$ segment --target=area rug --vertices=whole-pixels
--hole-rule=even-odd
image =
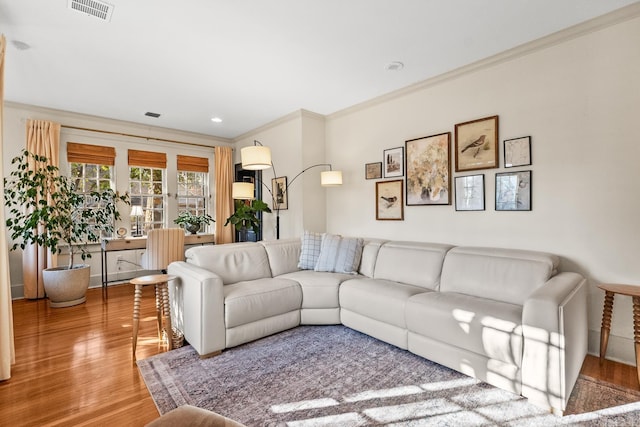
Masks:
[[[214,411],[249,426],[290,426],[437,425],[452,426],[483,425],[515,426],[530,425],[640,425],[640,396],[589,378],[581,377],[572,396],[568,410],[572,415],[557,417],[528,403],[526,399],[482,382],[342,326],[302,326],[228,350],[213,358],[201,359],[190,345],[136,362],[161,415],[185,403]]]

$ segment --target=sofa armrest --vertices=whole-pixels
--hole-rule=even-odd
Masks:
[[[524,350],[522,366],[522,395],[538,405],[547,407],[559,414],[563,413],[587,352],[587,304],[585,279],[579,274],[566,272],[554,276],[529,296],[523,307],[523,322]]]
[[[185,338],[200,356],[206,356],[224,349],[226,344],[225,338],[223,281],[218,275],[210,271],[185,262],[172,262],[168,268],[168,273],[178,278],[170,282],[172,324],[183,332]]]

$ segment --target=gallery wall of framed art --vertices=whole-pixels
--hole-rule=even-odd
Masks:
[[[504,139],[500,145],[499,136],[499,115],[492,115],[455,124],[453,142],[451,132],[443,132],[406,140],[403,147],[383,149],[382,162],[365,163],[365,179],[376,179],[376,220],[403,220],[405,211],[398,206],[448,206],[453,204],[456,212],[486,211],[486,182],[493,183],[492,196],[496,198],[492,204],[495,211],[530,211],[532,207],[532,156],[531,135]],[[484,173],[473,173],[482,170],[488,170],[488,181]],[[399,188],[404,188],[401,198],[397,193]],[[522,167],[529,167],[529,170],[515,170]],[[405,179],[387,180],[385,179],[403,177]],[[502,151],[502,166],[500,162],[500,151]],[[452,176],[452,163],[455,171]]]

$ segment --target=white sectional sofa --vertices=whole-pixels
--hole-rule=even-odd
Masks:
[[[558,272],[559,257],[546,253],[509,249],[466,247],[420,242],[363,240],[357,271],[352,273],[300,269],[301,239],[195,247],[186,251],[186,262],[171,263],[167,271],[179,278],[170,284],[173,322],[202,357],[303,324],[342,324],[466,374],[526,397],[533,403],[561,414],[577,378],[587,350],[587,312],[585,279],[577,273]]]

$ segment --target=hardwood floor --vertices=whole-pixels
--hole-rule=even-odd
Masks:
[[[10,379],[0,383],[0,426],[34,426],[49,425],[80,426],[84,425],[141,426],[158,417],[158,412],[133,359],[131,343],[133,300],[133,285],[109,286],[108,298],[103,299],[101,289],[90,289],[87,294],[87,302],[74,307],[51,309],[46,300],[18,300],[13,302],[16,360]],[[166,350],[158,344],[157,337],[154,288],[144,286],[137,351],[138,360]]]
[[[0,426],[103,426],[142,426],[159,416],[154,403],[140,375],[131,353],[131,329],[133,305],[133,285],[110,286],[105,300],[100,289],[90,289],[87,294],[87,303],[72,308],[50,309],[46,300],[18,300],[13,303],[16,352],[16,363],[12,371],[12,378],[0,383]],[[166,350],[158,343],[157,338],[154,291],[152,287],[144,287],[137,352],[138,360]],[[587,356],[581,373],[627,388],[639,389],[635,366],[608,361],[600,365],[597,357]]]

